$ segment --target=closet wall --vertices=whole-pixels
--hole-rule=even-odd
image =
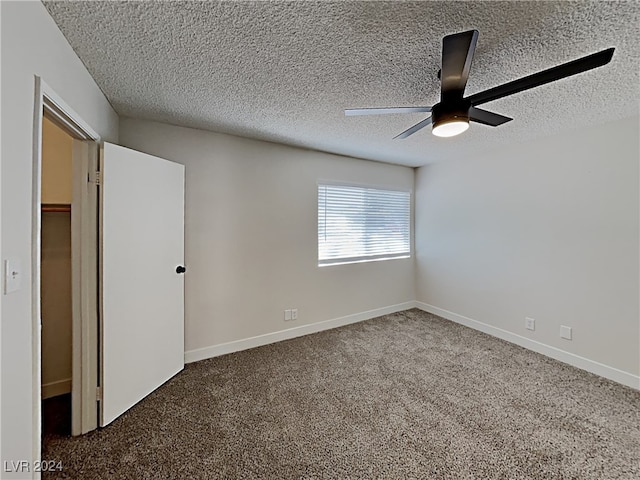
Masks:
[[[42,261],[41,265],[42,345],[42,396],[46,398],[71,392],[71,356],[72,352],[71,295],[71,219],[70,208],[72,197],[72,138],[65,132],[48,119],[44,117],[43,124],[42,180]]]

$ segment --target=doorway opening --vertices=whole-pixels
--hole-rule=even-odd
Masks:
[[[100,137],[37,76],[34,124],[34,168],[32,277],[34,294],[33,311],[33,351],[34,459],[41,459],[44,433],[79,435],[97,428],[98,344],[98,196],[97,175]]]

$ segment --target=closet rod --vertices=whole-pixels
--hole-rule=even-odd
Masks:
[[[71,205],[65,204],[42,204],[41,209],[42,213],[67,213],[71,212]]]

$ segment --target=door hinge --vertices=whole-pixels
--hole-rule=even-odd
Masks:
[[[96,400],[98,401],[102,401],[103,399],[103,388],[100,386],[99,385],[96,389]]]
[[[99,186],[102,185],[102,176],[100,171],[96,171],[91,173],[90,173],[88,181]]]

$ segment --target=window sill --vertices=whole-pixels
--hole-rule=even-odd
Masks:
[[[375,258],[355,259],[338,259],[334,261],[323,263],[318,263],[318,267],[326,267],[342,265],[354,264],[363,263],[367,263],[391,260],[395,260],[411,258],[410,254],[405,255],[397,256]]]

